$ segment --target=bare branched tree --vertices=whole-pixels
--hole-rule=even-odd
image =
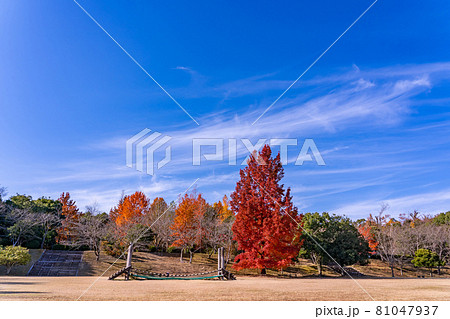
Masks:
[[[375,238],[378,243],[377,250],[382,260],[386,262],[390,266],[392,278],[395,276],[394,272],[394,268],[397,262],[397,250],[398,244],[396,243],[396,239],[394,233],[394,227],[396,226],[390,225],[384,225],[384,226],[376,230],[375,234]]]
[[[382,204],[382,205],[378,214],[375,218],[376,224],[374,231],[374,239],[378,242],[377,251],[381,259],[387,263],[391,270],[391,274],[393,278],[395,276],[394,272],[394,268],[397,262],[397,251],[398,245],[396,241],[395,231],[394,227],[396,227],[391,221],[388,214],[386,216],[385,212],[388,208],[388,204]]]
[[[426,237],[427,248],[436,253],[439,259],[438,267],[438,274],[441,275],[441,265],[449,258],[450,254],[450,228],[446,225],[439,225],[427,224],[426,227],[425,237]]]
[[[34,212],[33,217],[38,227],[39,225],[38,230],[35,234],[41,236],[37,239],[40,239],[41,243],[40,248],[43,249],[44,247],[45,241],[50,231],[52,231],[55,227],[57,225],[60,223],[60,218],[54,214],[52,213],[35,213]]]
[[[70,240],[64,241],[63,244],[70,246],[80,248],[78,247],[86,246],[94,251],[97,261],[100,261],[101,243],[107,234],[108,227],[107,226],[109,220],[107,214],[99,214],[98,209],[94,206],[88,206],[87,208],[88,212],[84,214],[72,225],[71,234]]]
[[[147,225],[151,226],[151,230],[154,235],[154,243],[157,250],[163,248],[167,250],[173,240],[172,234],[173,232],[172,227],[175,216],[174,205],[172,204],[169,206],[162,198],[158,199],[158,197],[152,204],[150,209],[150,213],[146,222]]]
[[[203,240],[205,245],[211,248],[208,256],[210,259],[212,255],[220,246],[221,248],[223,242],[222,233],[223,232],[221,222],[211,206],[203,219],[203,225],[204,229]]]
[[[15,208],[10,210],[7,217],[12,226],[8,227],[7,230],[13,246],[21,245],[27,235],[28,236],[33,235],[33,228],[38,225],[39,225],[39,221],[35,217],[35,213],[29,209],[21,209]]]
[[[410,260],[411,252],[412,248],[410,247],[414,246],[414,242],[411,241],[411,228],[406,224],[396,223],[392,228],[393,244],[394,242],[395,248],[394,250],[396,262],[400,267],[400,275],[403,276],[404,267]]]

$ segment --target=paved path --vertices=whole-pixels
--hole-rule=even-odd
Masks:
[[[83,252],[75,251],[64,251],[46,250],[42,255],[39,260],[35,263],[29,272],[27,276],[78,276],[78,270],[82,260]]]

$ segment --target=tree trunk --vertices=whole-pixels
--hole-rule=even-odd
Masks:
[[[183,249],[181,249],[180,258],[180,262],[183,263]]]
[[[41,242],[40,249],[43,249],[44,247],[45,240],[46,238],[46,234],[44,234],[44,235]]]
[[[400,273],[402,277],[403,275],[403,264],[401,264],[400,267]]]
[[[7,265],[6,268],[6,275],[9,275],[12,268],[12,265]]]
[[[322,268],[322,263],[321,260],[318,264],[318,274],[321,278],[322,274],[322,270],[323,266]]]
[[[390,266],[391,270],[391,276],[394,277],[395,277],[394,272],[394,267],[392,266]]]
[[[189,262],[191,265],[193,257],[193,253],[192,250],[189,250],[189,256],[190,254]]]
[[[230,259],[231,253],[231,246],[230,244],[227,250],[227,256],[225,260],[225,264],[227,265]]]
[[[264,269],[261,269],[261,275],[266,275],[266,268],[262,268]]]
[[[439,264],[437,268],[438,270],[438,275],[441,275],[441,271],[439,270],[441,270],[441,266]]]
[[[430,277],[433,277],[432,268],[430,268]]]
[[[15,241],[13,239],[13,245],[12,246],[14,247],[18,245],[19,243],[19,241],[21,236],[19,233],[19,235]]]

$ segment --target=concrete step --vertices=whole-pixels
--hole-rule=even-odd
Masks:
[[[46,250],[39,259],[33,266],[29,271],[28,276],[77,276],[79,267],[82,261],[83,252],[73,251],[62,251]]]

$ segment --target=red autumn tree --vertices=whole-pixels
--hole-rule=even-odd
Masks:
[[[368,243],[370,250],[370,254],[372,255],[376,254],[377,247],[379,243],[375,240],[375,238],[373,234],[373,226],[369,225],[371,224],[367,222],[363,224],[362,224],[358,227],[358,231]]]
[[[281,163],[279,153],[275,158],[271,157],[271,148],[266,144],[258,155],[255,151],[248,161],[248,166],[240,171],[240,179],[237,183],[235,191],[231,195],[231,208],[236,214],[236,219],[232,229],[234,234],[234,238],[238,244],[238,249],[244,251],[236,257],[233,267],[238,270],[246,268],[261,269],[261,274],[265,274],[267,268],[283,269],[292,263],[293,258],[297,257],[301,244],[300,237],[301,233],[300,226],[302,215],[298,214],[297,208],[293,205],[289,187],[285,192],[284,187],[280,182],[284,175],[284,171]]]
[[[63,192],[58,200],[62,205],[61,214],[64,218],[61,223],[61,227],[57,231],[58,235],[57,239],[59,243],[70,239],[71,236],[73,236],[73,228],[79,219],[81,215],[75,201],[70,198],[69,192]]]
[[[182,261],[183,251],[185,249],[189,250],[191,264],[193,256],[195,246],[196,247],[201,246],[204,230],[203,222],[208,205],[201,194],[191,193],[193,194],[185,194],[175,211],[175,216],[172,227],[173,232],[173,236],[175,240],[172,246],[178,247],[182,248],[181,252],[180,261]]]

